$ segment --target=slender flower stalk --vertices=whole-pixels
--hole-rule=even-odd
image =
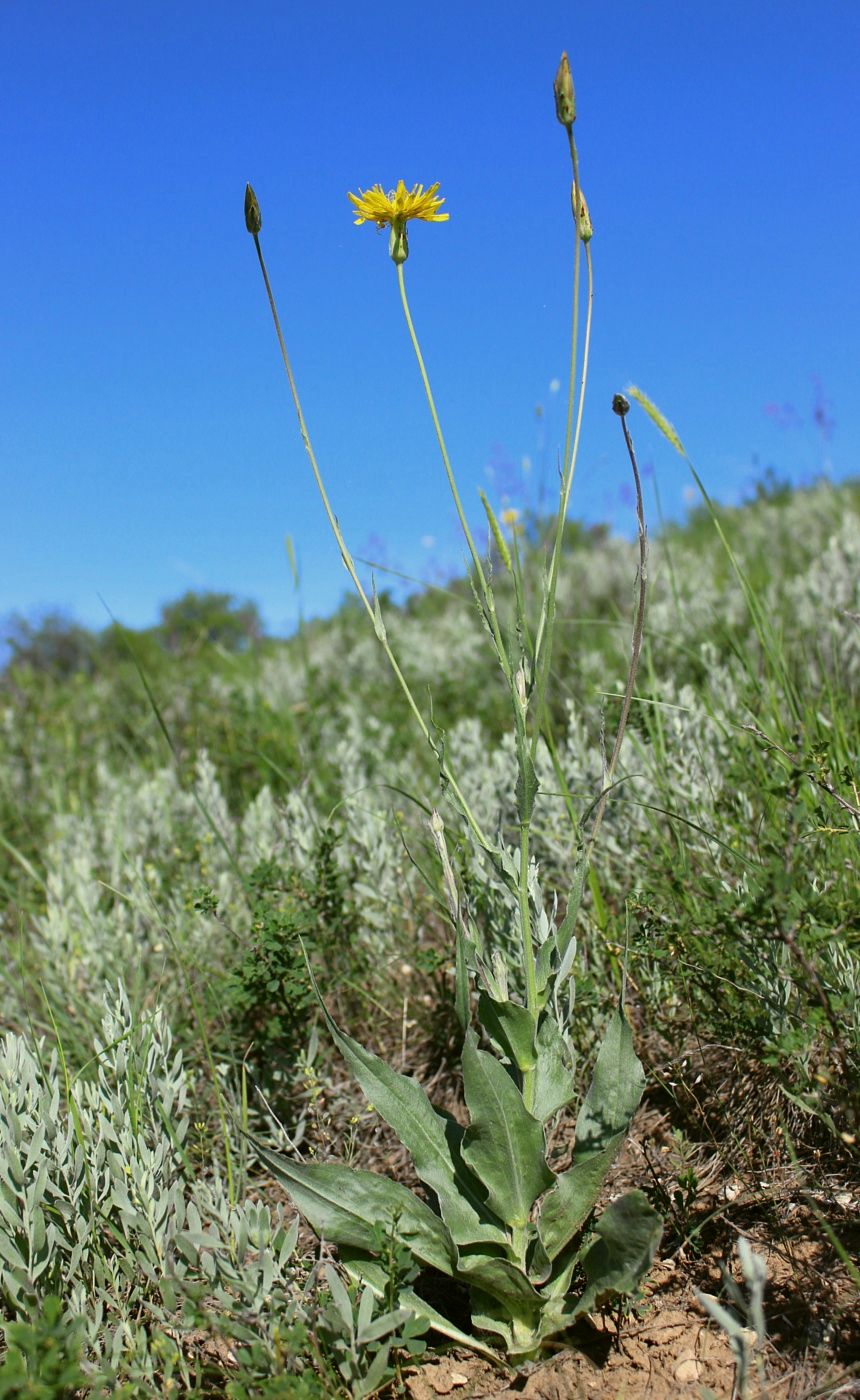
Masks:
[[[575,421],[571,436],[570,429],[573,409],[579,309],[579,256],[582,243],[577,226],[577,239],[569,408],[569,422],[565,453],[566,465],[562,480],[548,582],[538,624],[534,650],[536,678],[536,702],[537,722],[533,734],[533,753],[536,749],[538,736],[546,722],[545,701],[549,678],[554,638],[555,600],[567,515],[580,442],[589,365],[593,306],[593,266],[589,244],[584,244],[587,274],[586,311],[583,350]]]
[[[518,904],[527,1007],[534,1019],[538,1013],[538,991],[528,883],[530,817],[538,787],[527,735],[528,686],[524,666],[520,665],[515,675],[497,616],[493,591],[484,569],[460,497],[428,375],[408,303],[403,267],[408,254],[406,223],[412,218],[438,222],[448,216],[439,213],[438,184],[426,191],[419,185],[408,191],[402,180],[395,190],[386,195],[381,186],[349,197],[358,215],[356,223],[373,222],[380,228],[391,227],[389,252],[397,268],[398,286],[406,323],[427,400],[449,487],[472,561],[481,605],[509,691],[514,711],[519,776],[517,787],[520,839],[519,846],[519,874],[513,889]],[[533,1071],[525,1070],[523,1082],[524,1101],[530,1110],[534,1102],[535,1084]]]
[[[509,687],[514,711],[520,788],[525,792],[529,785],[528,768],[533,774],[533,766],[529,757],[526,730],[527,690],[523,668],[514,675],[497,616],[493,591],[487,578],[463,507],[444,437],[428,375],[411,315],[406,292],[402,261],[395,258],[402,307],[426,396],[450,490],[471,557],[487,621],[501,668]],[[519,876],[515,892],[518,903],[527,1009],[536,1018],[538,993],[528,885],[529,835],[530,820],[523,810],[520,817]],[[530,1110],[534,1102],[535,1080],[533,1071],[526,1070],[523,1077],[523,1094],[526,1107]]]
[[[508,684],[513,685],[512,672],[496,614],[494,599],[461,501],[424,361],[409,307],[402,266],[409,254],[406,226],[410,220],[441,222],[450,218],[447,212],[440,212],[444,199],[438,195],[438,181],[426,189],[419,183],[410,190],[401,179],[395,189],[387,193],[379,183],[369,190],[347,195],[357,214],[356,225],[372,222],[380,229],[390,228],[389,253],[397,268],[398,284],[405,319],[421,377],[448,482],[476,575],[486,616]]]
[[[281,327],[278,313],[259,239],[262,221],[259,205],[250,183],[246,188],[245,209],[246,226],[253,238],[282,357],[298,419],[302,439],[329,523],[339,548],[342,560],[374,627],[375,631],[422,734],[439,762],[442,773],[456,799],[473,834],[483,849],[492,849],[446,763],[417,704],[389,643],[377,597],[371,602],[359,579],[354,562],[330,503],[311,442]]]
[[[492,590],[489,584],[463,507],[444,437],[424,360],[411,315],[406,292],[402,263],[397,263],[398,285],[405,319],[418,366],[446,475],[459,520],[467,543],[500,663],[509,685],[514,683],[510,663],[498,620]]]
[[[631,655],[620,717],[612,752],[605,772],[603,787],[595,812],[594,820],[585,854],[586,865],[590,858],[603,817],[622,745],[634,693],[643,637],[647,588],[648,545],[640,474],[627,421],[630,404],[623,394],[616,394],[613,399],[613,410],[620,419],[634,478],[640,559],[639,566],[639,594],[631,648]]]
[[[532,736],[532,756],[536,753],[539,735],[546,726],[546,695],[551,667],[555,613],[555,599],[565,525],[579,447],[588,371],[593,303],[593,269],[590,250],[592,228],[580,183],[578,154],[573,133],[576,110],[575,93],[567,54],[563,53],[554,84],[557,119],[566,128],[572,169],[572,210],[574,230],[574,273],[571,348],[563,470],[557,519],[548,580],[538,624],[534,652],[536,696],[536,722]],[[580,312],[580,271],[583,246],[585,250],[587,270],[587,301],[583,356],[574,429],[574,410]]]

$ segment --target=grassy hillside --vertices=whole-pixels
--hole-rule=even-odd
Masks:
[[[256,637],[253,616],[222,599],[220,624],[204,607],[147,632],[89,634],[57,624],[21,632],[0,682],[0,1006],[6,1033],[0,1053],[0,1282],[10,1350],[6,1365],[54,1339],[69,1368],[66,1394],[88,1383],[134,1394],[357,1395],[386,1338],[395,1342],[376,1379],[396,1386],[410,1349],[403,1318],[366,1343],[349,1339],[337,1280],[322,1270],[252,1142],[292,1143],[318,1161],[350,1159],[413,1184],[403,1152],[348,1078],[319,1016],[301,945],[340,1024],[436,1089],[457,1116],[453,948],[442,867],[428,819],[435,806],[444,819],[453,873],[488,967],[499,954],[513,969],[511,894],[440,785],[438,758],[417,733],[366,616],[351,603],[285,641]],[[731,554],[706,510],[652,542],[645,641],[628,730],[576,923],[574,1043],[584,1078],[622,985],[647,1079],[638,1157],[622,1168],[666,1218],[662,1250],[690,1284],[744,1236],[779,1252],[801,1208],[820,1281],[782,1286],[774,1368],[851,1362],[858,1273],[851,1259],[860,1123],[860,926],[857,895],[860,818],[860,486],[820,484],[806,491],[775,490],[718,517]],[[631,543],[570,524],[559,584],[549,721],[534,758],[539,787],[529,847],[549,913],[563,909],[616,726],[629,657],[638,554]],[[514,848],[518,802],[506,696],[467,580],[383,606],[389,641],[478,823]],[[526,521],[517,532],[526,597],[538,597],[547,522]],[[494,584],[503,627],[513,619],[512,587],[497,558]],[[391,1249],[388,1274],[396,1283],[409,1268]]]

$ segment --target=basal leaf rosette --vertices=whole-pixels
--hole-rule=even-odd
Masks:
[[[465,1286],[470,1296],[472,1331],[465,1331],[422,1298],[420,1279],[398,1299],[437,1331],[488,1356],[499,1346],[515,1364],[536,1357],[543,1343],[606,1298],[632,1293],[650,1267],[660,1238],[662,1221],[639,1190],[618,1197],[595,1219],[595,1205],[640,1100],[645,1081],[627,1020],[620,1007],[610,1020],[576,1124],[575,1145],[569,1169],[556,1174],[547,1162],[547,1129],[555,1114],[576,1096],[573,1069],[564,1070],[558,1036],[547,1031],[550,1013],[545,1010],[528,1035],[526,1008],[513,1001],[497,1001],[484,992],[479,1001],[479,1016],[489,1049],[484,1049],[475,1028],[466,1029],[462,1060],[464,1096],[469,1119],[466,1127],[433,1106],[417,1079],[402,1074],[340,1029],[320,1002],[330,1033],[361,1089],[412,1156],[417,1175],[427,1188],[429,1204],[394,1180],[336,1163],[303,1163],[261,1147],[260,1155],[316,1232],[339,1246],[342,1263],[350,1274],[384,1297],[387,1279],[376,1255],[380,1226],[391,1227],[422,1269],[438,1272]],[[526,1108],[518,1059],[533,1064],[539,1088],[533,1113]]]

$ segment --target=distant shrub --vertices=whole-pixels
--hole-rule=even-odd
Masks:
[[[241,652],[253,646],[263,636],[263,625],[257,605],[251,601],[239,601],[230,593],[188,591],[180,598],[162,607],[158,633],[166,649],[172,653],[183,653],[205,644],[215,644],[230,652]]]
[[[95,667],[96,640],[93,634],[61,612],[51,611],[36,619],[29,619],[17,613],[8,618],[0,633],[0,665],[5,657],[8,668],[28,668],[37,673],[48,674],[63,680],[79,673],[91,674]]]

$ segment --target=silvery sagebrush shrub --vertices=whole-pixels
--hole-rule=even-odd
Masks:
[[[566,133],[572,168],[571,206],[575,234],[573,331],[567,429],[559,502],[537,620],[526,617],[521,563],[515,535],[510,545],[487,497],[482,497],[491,539],[513,597],[513,615],[501,620],[491,574],[478,553],[459,495],[410,312],[404,279],[409,221],[444,222],[438,185],[371,189],[349,196],[358,222],[389,229],[389,251],[451,492],[470,554],[475,602],[501,672],[512,719],[513,837],[486,833],[437,733],[421,712],[375,590],[365,592],[329,501],[303,415],[260,245],[261,211],[250,184],[245,191],[245,220],[257,252],[306,451],[344,564],[440,775],[446,807],[480,850],[505,896],[499,911],[512,928],[511,937],[488,947],[450,861],[444,816],[434,809],[430,825],[455,942],[455,1009],[462,1036],[462,1075],[468,1127],[434,1107],[421,1086],[340,1030],[318,997],[331,1036],[366,1096],[406,1146],[432,1205],[391,1179],[331,1162],[304,1163],[259,1147],[260,1155],[316,1230],[338,1244],[345,1268],[362,1287],[384,1297],[385,1280],[377,1243],[380,1223],[386,1223],[419,1266],[432,1268],[466,1286],[471,1302],[471,1332],[427,1304],[416,1287],[401,1287],[398,1302],[443,1333],[489,1355],[488,1333],[517,1364],[538,1354],[543,1343],[601,1300],[633,1292],[652,1262],[662,1223],[642,1192],[633,1190],[611,1202],[588,1231],[600,1192],[641,1097],[644,1077],[622,1005],[610,1019],[578,1117],[572,1163],[558,1174],[548,1164],[548,1132],[555,1119],[578,1095],[571,1031],[576,943],[574,934],[585,878],[615,771],[635,680],[644,622],[646,545],[640,478],[625,417],[631,406],[621,394],[613,400],[636,481],[640,573],[631,657],[615,743],[602,771],[587,835],[572,812],[578,855],[572,884],[565,886],[562,918],[558,900],[545,897],[529,841],[541,786],[539,748],[548,723],[547,698],[565,529],[583,406],[592,303],[591,221],[582,189],[573,127],[575,100],[568,58],[563,54],[554,85],[556,114]],[[583,257],[587,272],[584,350],[578,394],[576,380]]]
[[[70,1079],[61,1051],[8,1032],[0,1045],[0,1289],[6,1314],[26,1320],[37,1316],[49,1295],[62,1298],[66,1316],[82,1318],[90,1358],[123,1374],[161,1371],[163,1358],[149,1348],[147,1328],[182,1327],[182,1304],[204,1300],[223,1331],[237,1339],[271,1339],[275,1327],[303,1315],[305,1294],[296,1253],[298,1220],[287,1221],[283,1208],[230,1196],[219,1174],[197,1175],[188,1156],[191,1110],[188,1076],[161,1011],[134,1017],[123,986],[106,994],[102,1033],[93,1046],[94,1076]]]
[[[41,903],[27,918],[28,966],[36,962],[51,1000],[62,1007],[73,990],[80,1005],[97,1001],[101,985],[135,969],[141,986],[160,984],[175,946],[190,964],[227,965],[233,953],[235,932],[249,911],[244,882],[262,861],[276,859],[312,880],[320,842],[328,827],[329,811],[309,785],[297,787],[278,803],[263,785],[243,810],[231,815],[210,756],[203,750],[196,757],[191,784],[182,784],[175,767],[113,771],[102,761],[94,767],[92,799],[80,810],[58,812],[49,819],[40,863],[45,872]],[[330,743],[339,791],[350,808],[350,823],[341,823],[333,857],[344,872],[360,872],[351,882],[362,939],[378,946],[403,906],[405,893],[417,883],[400,839],[379,794],[369,757],[375,735],[369,734],[359,746],[357,721]],[[1,979],[3,1008],[8,1020],[18,1020],[27,1007],[25,980],[15,966]],[[216,919],[195,907],[195,892],[205,886],[220,914]],[[18,932],[9,913],[2,914],[8,939],[17,941]]]
[[[427,1320],[418,1318],[409,1307],[396,1307],[380,1312],[377,1307],[377,1298],[370,1284],[363,1285],[354,1300],[336,1270],[327,1263],[322,1270],[332,1302],[318,1313],[316,1321],[317,1335],[347,1386],[352,1400],[363,1400],[399,1376],[398,1368],[390,1363],[392,1347],[412,1357],[420,1355],[426,1346],[420,1335],[427,1330]]]

